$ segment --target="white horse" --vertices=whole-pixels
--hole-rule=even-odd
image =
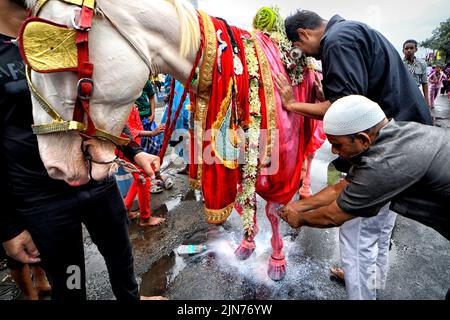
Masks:
[[[114,135],[120,135],[134,102],[139,95],[150,74],[168,73],[183,83],[187,82],[193,68],[196,56],[201,46],[201,34],[197,13],[191,5],[181,0],[141,0],[137,1],[97,0],[89,38],[89,59],[94,65],[92,78],[94,82],[94,90],[90,100],[90,115],[95,127]],[[38,135],[39,150],[43,162],[51,178],[64,180],[73,186],[85,184],[91,179],[100,180],[106,178],[112,171],[111,160],[115,158],[115,145],[108,141],[93,138],[83,141],[77,131],[70,131]],[[77,94],[77,75],[73,72],[45,73],[31,72],[31,80],[35,88],[60,114],[63,119],[71,119]],[[288,170],[289,163],[301,166],[302,159],[299,136],[303,134],[300,127],[304,122],[303,117],[285,112],[281,107],[281,99],[276,94],[276,124],[281,129],[280,122],[289,127],[280,133],[280,145],[293,140],[294,150],[281,150],[281,158],[286,162],[281,164],[279,171]],[[276,281],[284,278],[286,262],[282,250],[283,245],[278,230],[279,219],[275,212],[279,204],[269,196],[275,187],[270,184],[268,178],[260,177],[256,190],[265,190],[261,194],[268,201],[266,211],[272,225],[273,234],[272,241],[273,252],[269,264],[269,276]],[[76,0],[49,0],[40,10],[39,17],[62,25],[75,25],[80,10]],[[33,96],[33,114],[35,125],[46,124],[53,120],[42,108],[37,98]],[[244,239],[237,251],[240,258],[246,258],[254,251],[253,235]],[[83,142],[85,148],[89,145],[89,153],[96,163],[87,163],[81,146]],[[298,189],[299,177],[289,177],[288,182],[293,184],[291,188]],[[28,1],[31,8],[43,3],[45,0]],[[194,94],[197,90],[195,84],[192,88]],[[306,90],[310,90],[312,86],[311,82]]]

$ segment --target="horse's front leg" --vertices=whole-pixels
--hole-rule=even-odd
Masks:
[[[281,280],[285,277],[286,271],[286,262],[284,254],[282,253],[283,243],[281,236],[279,232],[279,218],[276,212],[280,205],[276,203],[268,201],[266,207],[266,214],[271,224],[272,230],[272,237],[271,241],[272,249],[272,254],[270,260],[269,259],[268,275],[272,280],[277,281]]]
[[[305,160],[303,164],[302,171],[302,185],[300,189],[299,188],[299,193],[302,199],[308,198],[312,196],[311,187],[311,169],[313,158],[314,160],[315,153],[310,154]]]
[[[249,258],[255,249],[256,245],[254,241],[254,236],[255,238],[257,231],[258,233],[258,228],[255,220],[255,223],[253,227],[253,233],[250,235],[246,232],[238,247],[234,252],[237,259],[241,260],[245,260]],[[242,215],[242,209],[240,205],[236,204],[235,208],[239,214],[240,215]]]

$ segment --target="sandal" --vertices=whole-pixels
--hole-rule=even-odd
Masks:
[[[150,189],[150,193],[153,194],[158,194],[162,192],[163,192],[164,189],[158,185],[152,185]]]

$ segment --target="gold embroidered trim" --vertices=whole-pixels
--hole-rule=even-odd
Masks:
[[[272,74],[268,60],[258,41],[253,37],[255,47],[260,64],[261,76],[262,76],[261,80],[265,96],[265,104],[267,119],[267,126],[268,130],[267,143],[266,151],[263,160],[260,162],[262,167],[270,157],[272,152],[273,144],[273,140],[275,132],[276,126],[276,103],[274,85],[272,77]]]
[[[221,155],[216,148],[216,137],[218,132],[227,113],[228,107],[231,107],[230,104],[232,96],[233,80],[234,79],[230,79],[227,94],[220,107],[219,113],[217,115],[216,120],[211,128],[213,129],[211,139],[211,145],[216,157],[220,159],[225,167],[231,169],[236,169],[238,166],[237,160],[231,160],[233,161],[223,159]]]
[[[197,179],[189,178],[189,183],[191,188],[197,190],[202,191],[200,180],[199,182]]]
[[[208,223],[213,224],[220,224],[225,222],[231,214],[235,204],[234,205],[234,202],[224,208],[220,209],[209,209],[205,207],[204,210],[206,219]]]
[[[201,186],[203,155],[203,137],[206,124],[207,112],[209,104],[212,84],[213,69],[216,57],[216,44],[217,42],[215,30],[212,20],[205,12],[199,10],[204,27],[205,40],[204,43],[204,50],[202,59],[202,63],[200,67],[196,106],[194,116],[195,121],[201,123],[201,128],[194,128],[196,129],[194,141],[197,145],[198,155],[197,160],[198,164],[197,175],[197,185]]]

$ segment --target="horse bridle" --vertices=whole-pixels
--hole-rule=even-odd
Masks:
[[[30,65],[23,51],[23,45],[21,41],[21,48],[26,64],[26,78],[31,92],[44,111],[52,118],[52,122],[38,125],[32,125],[33,132],[37,135],[74,131],[79,133],[83,140],[94,138],[111,142],[117,146],[128,145],[129,139],[118,136],[96,127],[90,115],[90,102],[94,89],[94,82],[92,78],[93,69],[93,65],[89,60],[88,36],[92,23],[92,19],[94,14],[95,0],[59,0],[67,3],[81,7],[80,17],[78,24],[73,23],[75,28],[78,65],[73,71],[77,71],[78,75],[77,90],[77,95],[72,120],[64,120],[56,110],[39,92],[31,81],[31,74]],[[44,19],[38,18],[39,12],[49,0],[37,0],[35,7],[33,9],[34,16],[25,20],[22,28],[21,35],[28,22],[42,22],[56,26],[68,28],[65,26],[58,25]],[[105,164],[111,163],[116,160],[104,162],[93,161],[91,156],[89,161]],[[87,155],[82,142],[82,150],[85,156]],[[84,120],[85,115],[87,120],[87,125],[85,125]],[[64,70],[45,71],[48,72],[56,72]]]
[[[119,137],[100,129],[96,128],[89,114],[89,99],[91,98],[94,87],[94,82],[92,78],[93,64],[89,62],[88,35],[92,23],[92,19],[95,7],[95,0],[58,0],[63,2],[81,7],[81,11],[79,23],[72,22],[76,32],[76,41],[78,57],[78,67],[61,70],[43,71],[46,72],[53,72],[70,70],[78,72],[77,95],[74,111],[73,120],[65,121],[44,97],[40,94],[31,81],[29,64],[23,51],[23,45],[20,40],[22,54],[27,63],[26,68],[26,75],[30,90],[35,98],[41,106],[53,120],[51,123],[31,126],[35,134],[43,134],[74,131],[78,132],[84,141],[91,138],[96,138],[108,141],[118,146],[127,144],[130,140],[125,138]],[[168,139],[171,135],[174,129],[174,125],[189,91],[191,83],[196,75],[196,70],[202,55],[202,44],[199,49],[181,99],[173,120],[166,128],[165,133],[165,138],[159,155],[162,159],[168,143]],[[44,19],[36,18],[42,8],[49,0],[37,0],[33,12],[35,17],[28,18],[23,24],[21,34],[22,34],[27,21],[37,20],[60,27],[67,28],[69,27],[60,25]],[[84,143],[81,143],[81,149],[85,158],[89,163],[92,169],[92,163],[103,164],[109,164],[114,162],[120,165],[123,165],[118,157],[111,161],[95,161],[87,151],[88,147],[84,148]],[[151,68],[146,58],[133,42],[128,39],[111,19],[107,17],[113,26],[130,44],[147,65]],[[87,119],[87,127],[84,123],[84,114]],[[201,20],[199,20],[201,26]]]

